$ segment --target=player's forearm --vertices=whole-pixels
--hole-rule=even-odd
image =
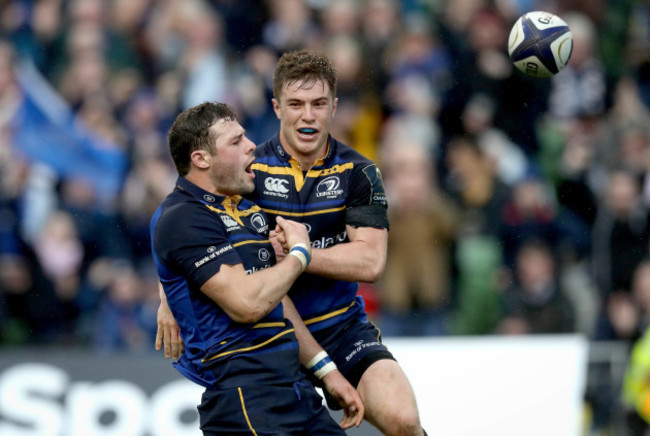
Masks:
[[[312,249],[312,260],[306,271],[310,273],[333,279],[350,281],[369,282],[374,282],[378,280],[383,273],[386,260],[386,254],[384,249],[380,248],[376,248],[362,241],[351,241],[353,242],[344,243],[323,249]]]
[[[311,371],[314,376],[323,380],[325,386],[333,395],[337,399],[344,395],[340,390],[342,385],[344,389],[354,389],[338,370],[336,365],[308,330],[290,298],[287,295],[282,301],[284,310],[284,314],[293,324],[296,336],[299,342],[299,356],[302,366]]]
[[[253,323],[262,318],[272,311],[287,294],[291,286],[303,270],[301,262],[293,256],[288,256],[273,267],[262,270],[246,276],[242,288],[246,290],[242,294],[239,307],[232,307],[229,314],[235,321]]]
[[[296,336],[300,344],[299,348],[300,360],[301,364],[305,365],[317,354],[324,349],[318,344],[318,343],[308,330],[293,303],[289,297],[286,295],[282,301],[284,310],[284,316],[290,320],[294,327]]]

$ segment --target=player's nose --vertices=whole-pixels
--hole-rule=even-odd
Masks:
[[[304,105],[303,115],[303,119],[306,121],[311,121],[315,120],[313,107],[309,104]]]
[[[254,151],[256,147],[255,143],[252,141],[247,137],[245,137],[246,145],[246,154],[250,154],[250,153],[254,152]]]

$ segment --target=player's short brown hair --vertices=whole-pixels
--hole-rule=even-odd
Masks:
[[[336,98],[337,84],[336,72],[332,63],[329,58],[321,53],[304,51],[298,51],[288,52],[282,55],[277,64],[273,79],[273,93],[276,100],[280,101],[283,88],[288,84],[300,82],[300,86],[309,88],[318,81],[321,80],[328,85],[332,98]]]
[[[226,104],[215,102],[205,102],[184,111],[178,115],[171,128],[168,137],[170,153],[179,174],[183,176],[189,172],[191,165],[191,153],[197,150],[205,150],[215,154],[214,144],[215,138],[211,134],[210,127],[220,120],[231,121],[236,119],[236,111]]]

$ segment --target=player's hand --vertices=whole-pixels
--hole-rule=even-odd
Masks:
[[[294,245],[300,243],[305,244],[310,250],[310,241],[306,226],[304,224],[278,216],[276,219],[277,226],[276,231],[278,239],[286,253]],[[282,237],[284,238],[284,242],[282,241]]]
[[[159,350],[164,347],[164,354],[166,358],[171,358],[176,362],[184,352],[184,344],[180,335],[180,329],[165,299],[162,299],[159,307],[157,317],[157,331],[155,343],[155,349]]]
[[[282,231],[272,230],[269,234],[269,239],[273,247],[276,257],[277,262],[281,261],[287,254],[288,250],[283,247],[283,244],[286,244],[286,239]]]
[[[325,375],[322,380],[324,384],[324,388],[339,404],[343,408],[344,416],[339,425],[342,429],[346,430],[354,426],[359,427],[363,419],[365,410],[360,396],[356,390],[338,370],[334,370]]]

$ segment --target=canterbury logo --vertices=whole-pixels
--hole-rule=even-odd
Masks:
[[[267,190],[274,192],[285,194],[289,192],[289,189],[284,185],[289,183],[290,181],[276,178],[267,177],[264,182],[264,185]]]
[[[221,215],[220,217],[225,225],[229,228],[231,228],[237,226],[238,226],[237,222],[229,216],[225,215]]]

